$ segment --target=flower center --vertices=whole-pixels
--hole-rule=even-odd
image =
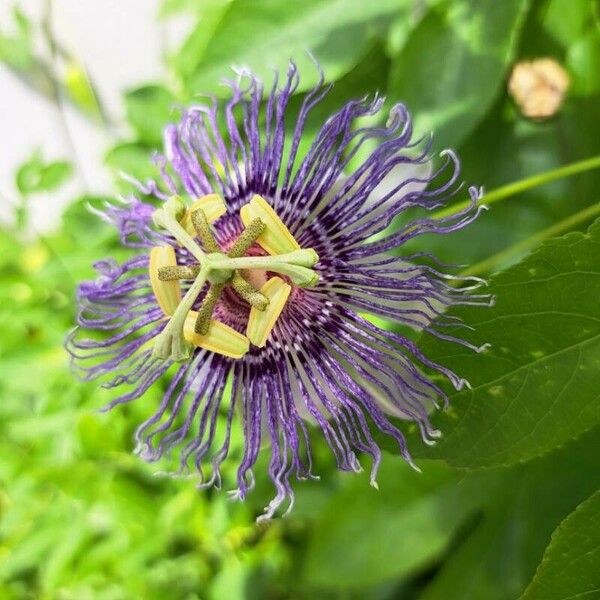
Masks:
[[[202,347],[233,358],[241,358],[249,349],[250,342],[259,347],[264,346],[286,303],[292,287],[278,275],[267,279],[267,271],[282,274],[294,284],[303,287],[314,286],[318,280],[318,275],[312,268],[319,259],[314,249],[302,249],[287,228],[267,202],[259,196],[254,196],[239,212],[245,228],[226,253],[221,250],[209,225],[225,213],[225,204],[219,196],[213,194],[197,199],[187,210],[180,197],[174,196],[152,215],[155,224],[169,233],[199,262],[185,265],[177,265],[175,249],[169,245],[153,247],[150,254],[150,281],[158,304],[170,320],[156,339],[153,352],[159,358],[180,361],[190,358],[193,346]],[[251,307],[245,336],[211,317],[226,285]],[[267,256],[247,256],[248,249],[257,242],[268,254]],[[208,288],[197,312],[192,307],[207,283]],[[181,299],[180,280],[194,281]]]

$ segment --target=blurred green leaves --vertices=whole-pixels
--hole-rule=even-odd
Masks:
[[[153,477],[153,469],[131,454],[133,429],[157,401],[160,388],[148,394],[142,403],[108,415],[94,411],[110,399],[93,384],[74,381],[63,346],[64,335],[74,323],[74,291],[76,283],[95,276],[91,264],[105,255],[121,261],[125,255],[113,230],[87,210],[88,203],[97,206],[102,199],[87,197],[73,204],[65,214],[60,233],[24,244],[9,231],[0,229],[0,324],[3,334],[0,340],[0,530],[0,598],[128,599],[198,598],[198,590],[209,589],[215,573],[236,545],[243,545],[253,515],[248,505],[231,505],[223,493],[213,500],[197,491],[192,481]],[[269,538],[264,540],[275,560],[283,551]],[[250,542],[261,553],[261,538]]]
[[[423,473],[417,473],[408,466],[399,464],[390,458],[384,461],[379,478],[380,490],[371,489],[363,477],[355,477],[338,493],[332,496],[316,521],[306,553],[305,577],[310,584],[324,587],[361,588],[394,578],[404,577],[421,569],[440,557],[447,548],[460,525],[476,512],[485,496],[490,494],[497,483],[497,477],[480,477],[476,475],[465,479],[457,472],[434,462],[426,462],[422,465]]]
[[[0,31],[0,61],[5,63],[16,70],[26,71],[31,69],[35,63],[31,30],[31,23],[24,13],[16,6],[12,10],[14,32]]]
[[[175,100],[173,96],[165,87],[157,85],[147,85],[129,91],[125,94],[124,99],[128,122],[134,130],[138,141],[150,145],[158,147],[162,141],[162,131],[165,125],[173,120],[172,110]]]
[[[234,0],[224,9],[214,9],[211,2],[208,16],[210,41],[200,40],[194,44],[196,63],[185,61],[179,71],[186,89],[216,92],[227,90],[221,84],[222,79],[234,77],[231,67],[249,67],[256,74],[270,81],[275,70],[285,73],[290,58],[294,59],[302,75],[298,91],[306,90],[318,80],[319,75],[312,59],[306,51],[311,51],[318,60],[328,80],[335,80],[347,73],[366,52],[373,36],[386,28],[392,15],[408,11],[411,6],[410,2],[394,0],[381,0],[377,2],[355,2],[351,0],[308,0],[304,2],[285,3],[278,0],[258,0],[249,5],[243,0]],[[190,54],[191,39],[186,47],[186,57]],[[199,52],[198,43],[203,45]]]
[[[389,93],[395,98],[402,99],[416,116],[415,126],[417,133],[426,134],[434,130],[437,148],[457,147],[485,115],[502,88],[506,71],[514,55],[519,30],[523,23],[528,3],[521,0],[461,0],[442,4],[431,10],[417,26],[396,58],[390,76]]]
[[[533,575],[553,530],[563,518],[600,485],[600,459],[597,452],[600,440],[600,429],[596,428],[544,457],[511,467],[464,471],[445,467],[432,461],[421,461],[422,474],[415,473],[392,456],[384,458],[379,479],[380,491],[367,487],[367,476],[342,476],[342,486],[332,494],[316,518],[304,557],[304,573],[306,584],[312,588],[357,590],[357,597],[371,597],[378,586],[399,579],[418,578],[421,573],[430,573],[425,588],[418,598],[424,600],[459,598],[463,600],[491,600],[518,597]]]
[[[85,70],[82,64],[78,63],[74,58],[70,58],[65,68],[63,82],[64,87],[69,97],[76,106],[89,115],[93,117],[104,117],[98,98],[88,74]]]
[[[28,219],[28,202],[31,195],[43,192],[49,193],[55,191],[71,177],[73,169],[71,163],[66,161],[57,161],[45,162],[40,149],[36,149],[30,157],[17,170],[15,176],[15,185],[19,195],[15,208],[15,228],[20,234],[26,231]]]
[[[19,2],[14,2],[12,11],[13,21],[5,31],[3,23],[0,29],[0,62],[13,71],[26,83],[49,100],[55,103],[63,95],[86,115],[106,124],[106,118],[91,80],[82,63],[53,38],[53,29],[50,23],[50,13],[41,12],[43,17],[36,19],[30,18],[19,6]]]
[[[47,163],[44,161],[40,150],[36,150],[31,156],[17,171],[15,178],[17,188],[24,197],[34,193],[54,191],[69,179],[72,174],[72,165],[66,161],[52,161]]]
[[[124,95],[124,101],[128,122],[134,138],[129,141],[122,141],[112,146],[105,156],[105,164],[114,174],[116,187],[123,193],[132,192],[133,186],[122,178],[122,173],[143,182],[151,178],[156,178],[158,171],[152,162],[152,154],[162,147],[162,132],[165,125],[175,120],[176,98],[165,86],[153,84],[143,86],[129,90]]]
[[[118,144],[112,147],[105,157],[105,162],[108,167],[112,169],[117,177],[120,173],[124,173],[141,181],[143,181],[147,178],[155,176],[156,172],[152,164],[149,159],[148,149],[142,144],[135,142]],[[123,185],[124,189],[127,186]]]

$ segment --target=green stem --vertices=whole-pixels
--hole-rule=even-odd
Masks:
[[[202,268],[191,286],[188,290],[164,329],[159,335],[156,340],[153,351],[154,355],[164,360],[170,357],[175,361],[179,361],[186,360],[189,356],[190,348],[184,338],[183,329],[185,320],[195,301],[207,280],[209,268]]]
[[[252,269],[277,270],[273,267],[284,264],[300,266],[308,268],[312,267],[318,260],[318,255],[311,249],[305,249],[284,254],[271,256],[245,256],[233,258],[223,256],[214,261],[215,268],[240,269]]]
[[[489,205],[504,199],[544,184],[590,170],[600,168],[600,156],[596,156],[551,170],[543,173],[537,174],[497,188],[492,190],[484,195],[482,199],[482,204]],[[471,205],[469,200],[454,204],[434,213],[435,218],[446,217],[457,213]]]
[[[543,241],[561,234],[571,229],[577,225],[588,220],[600,214],[600,202],[586,208],[531,236],[525,240],[512,245],[496,254],[473,265],[461,273],[461,275],[473,275],[491,272],[494,268],[510,259],[531,249]]]
[[[154,216],[155,223],[167,231],[199,261],[202,262],[205,256],[204,252],[194,240],[173,216],[163,211],[155,211]]]
[[[311,268],[318,260],[318,255],[311,249],[304,249],[285,254],[273,256],[246,256],[237,258],[221,257],[210,259],[213,267],[217,269],[229,269],[233,270],[246,269],[257,269],[281,273],[289,277],[298,285],[302,287],[309,287],[315,285],[318,280],[318,275]]]
[[[160,209],[155,210],[152,216],[155,225],[166,230],[201,263],[205,258],[205,254],[203,250],[183,227],[179,222],[185,211],[185,205],[178,196],[171,196]]]

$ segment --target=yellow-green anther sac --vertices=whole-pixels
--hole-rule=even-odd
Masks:
[[[206,268],[202,268],[191,286],[188,290],[169,321],[163,330],[157,337],[154,346],[153,351],[153,355],[164,360],[170,358],[177,362],[189,359],[191,350],[191,346],[185,339],[183,333],[183,328],[185,320],[195,301],[207,280],[207,276],[208,272]]]
[[[265,231],[265,223],[259,218],[255,218],[248,224],[229,250],[228,255],[231,258],[236,258],[244,256],[245,254],[258,238]]]
[[[191,214],[191,220],[194,228],[205,250],[210,253],[216,253],[221,251],[215,239],[206,216],[202,209],[196,209]]]
[[[201,335],[207,335],[213,312],[225,285],[224,283],[217,283],[210,286],[203,300],[199,309],[194,328],[195,332]]]
[[[172,266],[160,267],[158,270],[158,277],[160,281],[167,281],[182,280],[195,279],[200,271],[200,265],[180,266]]]
[[[244,278],[241,274],[236,271],[232,277],[231,284],[234,289],[239,296],[253,307],[260,311],[264,311],[270,302],[261,292],[257,290],[247,281]]]
[[[228,253],[228,258],[238,258],[243,256],[265,230],[265,224],[259,217],[251,221],[233,244]],[[249,283],[239,272],[235,271],[231,281],[232,286],[238,295],[253,307],[260,311],[264,310],[269,303],[268,299]]]
[[[227,210],[224,200],[217,194],[209,194],[194,200],[188,209],[185,215],[180,221],[182,225],[190,235],[194,235],[194,227],[191,221],[191,213],[200,208],[204,213],[209,223],[211,223],[217,220],[228,211]]]
[[[185,206],[179,197],[173,195],[164,203],[163,207],[154,211],[152,217],[155,225],[162,228],[167,231],[200,262],[204,259],[205,253],[190,235],[182,226],[179,221],[185,213]]]

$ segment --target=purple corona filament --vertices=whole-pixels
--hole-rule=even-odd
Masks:
[[[444,206],[461,188],[458,160],[452,151],[443,151],[441,165],[432,173],[431,139],[413,140],[410,116],[402,104],[393,105],[385,127],[356,127],[357,118],[379,114],[383,98],[351,100],[327,119],[305,145],[305,125],[312,110],[331,89],[322,81],[305,96],[298,113],[287,108],[300,80],[293,63],[282,86],[276,81],[266,94],[260,81],[249,72],[229,84],[231,95],[223,104],[213,99],[185,110],[179,123],[165,128],[164,154],[156,157],[161,180],[136,184],[142,194],[156,198],[153,205],[134,197],[106,207],[101,216],[116,226],[123,244],[136,250],[136,256],[120,265],[109,259],[96,263],[97,279],[79,284],[77,328],[67,337],[75,372],[86,380],[102,378],[105,388],[126,387],[106,408],[137,400],[168,371],[168,383],[160,405],[136,431],[137,453],[149,462],[175,452],[181,473],[197,472],[201,487],[221,486],[221,466],[228,454],[233,426],[241,428],[245,440],[233,496],[243,500],[254,485],[253,467],[261,450],[270,454],[269,474],[277,493],[260,518],[270,518],[286,500],[293,506],[292,478],[313,478],[310,439],[317,430],[325,437],[340,470],[359,471],[361,454],[371,458],[371,483],[375,485],[381,453],[372,433],[375,428],[394,439],[402,457],[413,465],[403,435],[389,416],[414,422],[428,444],[441,434],[430,425],[429,412],[447,403],[446,394],[424,373],[437,371],[459,389],[468,383],[445,367],[428,359],[407,336],[377,327],[367,314],[419,329],[478,351],[482,350],[450,333],[462,323],[444,313],[455,305],[490,305],[491,297],[476,292],[482,280],[451,276],[429,253],[400,253],[404,244],[419,235],[452,233],[470,224],[480,212],[480,190],[469,187],[470,206],[452,215],[434,219],[431,210]],[[245,229],[239,211],[257,194],[269,204],[301,248],[312,248],[318,255],[318,283],[302,288],[283,276],[292,290],[263,347],[253,346],[240,358],[231,358],[197,346],[183,363],[155,356],[152,345],[168,322],[149,281],[150,249],[165,244],[174,247],[177,265],[193,265],[198,261],[166,231],[154,225],[153,213],[174,194],[189,203],[210,194],[222,197],[227,211],[210,226],[216,243],[225,253]],[[215,304],[213,318],[244,335],[251,306],[226,287]],[[375,148],[357,167],[366,141]],[[395,216],[408,214],[401,226],[390,227]],[[197,311],[208,292],[205,288],[193,303]],[[255,244],[249,255],[265,255]],[[87,338],[85,330],[105,333]],[[181,281],[183,294],[191,282]],[[262,282],[275,274],[264,271]]]

